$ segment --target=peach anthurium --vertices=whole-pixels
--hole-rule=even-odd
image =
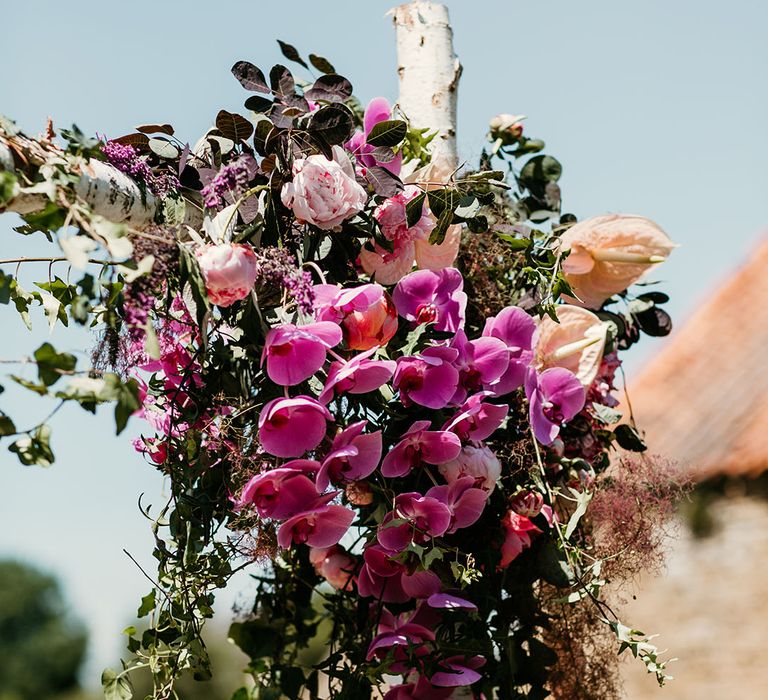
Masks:
[[[442,242],[438,244],[430,244],[428,240],[418,240],[414,241],[416,263],[419,269],[437,270],[452,266],[458,254],[462,229],[461,225],[457,224],[449,227]]]
[[[603,354],[606,340],[607,325],[589,310],[571,305],[562,305],[555,308],[559,323],[546,316],[538,324],[534,364],[539,371],[554,367],[561,367],[572,371],[586,388],[591,385],[598,371]]]
[[[665,260],[676,246],[659,226],[647,218],[633,215],[617,215],[593,217],[575,224],[561,236],[560,251],[570,253],[563,263],[563,273],[578,299],[567,299],[573,303],[592,308],[599,308],[606,299],[623,290],[638,280],[653,266]]]

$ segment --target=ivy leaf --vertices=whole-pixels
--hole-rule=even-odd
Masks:
[[[333,74],[329,74],[320,77],[315,82],[312,87],[305,91],[305,97],[315,101],[322,100],[330,102],[343,102],[352,96],[353,89],[352,84],[345,78],[339,75]]]
[[[127,675],[119,676],[110,668],[104,670],[101,677],[102,688],[103,688],[105,700],[131,700],[133,697],[133,690],[129,679]]]
[[[50,343],[46,342],[41,345],[34,353],[34,357],[37,363],[38,375],[41,382],[46,386],[50,386],[58,381],[62,374],[72,372],[75,368],[77,360],[75,356],[68,353],[58,353]]]
[[[241,115],[224,110],[220,110],[215,121],[216,128],[227,138],[235,142],[246,141],[254,133],[254,127],[251,122]]]
[[[372,128],[365,141],[370,145],[377,146],[386,146],[393,147],[399,145],[403,140],[407,133],[407,123],[401,120],[387,120],[378,123]]]
[[[453,213],[450,209],[446,209],[438,218],[435,226],[430,233],[429,243],[433,245],[440,245],[444,240],[447,230],[452,223],[453,219]]]
[[[643,452],[647,450],[647,446],[634,428],[628,424],[623,424],[618,426],[614,430],[614,435],[618,444],[624,449],[635,452]]]
[[[295,47],[278,39],[277,42],[278,43],[282,53],[285,58],[298,64],[307,69],[309,68],[305,61],[303,60]]]
[[[118,436],[125,428],[129,418],[134,412],[140,408],[141,404],[139,400],[139,389],[138,384],[135,379],[130,379],[126,382],[122,382],[117,375],[106,375],[105,380],[113,382],[113,386],[116,393],[116,404],[114,413],[115,417],[116,433]]]
[[[50,447],[50,440],[51,430],[48,425],[44,424],[39,426],[32,432],[20,438],[9,446],[9,451],[16,454],[21,463],[27,466],[34,465],[40,466],[46,468],[51,466],[55,460],[53,453]]]
[[[310,53],[309,56],[309,60],[313,67],[322,72],[328,74],[337,73],[334,67],[326,58]]]
[[[257,67],[251,63],[246,61],[238,61],[232,66],[231,71],[234,76],[246,90],[268,94],[270,90],[263,72]]]
[[[150,593],[142,597],[140,606],[137,611],[137,617],[142,618],[148,615],[155,609],[156,601],[156,589],[153,588]]]

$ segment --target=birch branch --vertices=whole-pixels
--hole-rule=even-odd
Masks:
[[[436,129],[439,133],[432,143],[433,160],[440,165],[440,170],[449,174],[455,170],[458,164],[456,138],[457,90],[462,69],[453,49],[453,36],[447,7],[441,4],[418,0],[395,7],[392,13],[396,30],[398,66],[400,85],[399,105],[414,127]]]

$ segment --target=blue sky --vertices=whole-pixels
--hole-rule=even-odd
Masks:
[[[458,128],[461,156],[471,162],[481,152],[488,119],[498,112],[527,113],[527,134],[546,139],[549,151],[564,163],[564,207],[581,217],[610,212],[638,213],[656,219],[681,246],[659,272],[673,298],[668,309],[682,321],[749,252],[767,229],[768,141],[765,134],[768,4],[759,0],[645,0],[639,3],[610,0],[449,0],[457,51],[463,63]],[[4,7],[0,63],[0,112],[15,118],[29,134],[41,131],[49,114],[59,128],[75,122],[86,132],[120,136],[139,123],[170,121],[180,136],[193,142],[210,125],[219,109],[241,110],[245,94],[228,70],[236,60],[247,59],[265,68],[282,60],[275,38],[327,57],[352,81],[362,101],[381,94],[396,99],[394,32],[385,14],[391,4],[380,0],[271,3],[238,0],[116,3],[39,0]],[[149,584],[122,552],[123,547],[152,569],[150,531],[135,505],[140,492],[159,504],[163,483],[133,452],[126,437],[114,438],[110,412],[93,417],[72,408],[57,414],[52,428],[58,462],[49,470],[22,468],[5,449],[0,450],[0,556],[19,556],[59,574],[70,599],[93,633],[88,682],[121,652],[120,633]],[[4,341],[0,358],[19,358],[48,338],[41,317],[30,335],[7,307],[0,307]],[[48,252],[47,243],[13,234],[14,216],[0,217],[1,257]],[[46,411],[40,402],[11,389],[0,400],[21,424],[34,424]],[[51,341],[58,349],[85,350],[94,342],[85,332],[56,330]],[[633,370],[664,341],[650,341],[628,358]],[[45,266],[22,268],[21,281],[27,287],[47,276]]]

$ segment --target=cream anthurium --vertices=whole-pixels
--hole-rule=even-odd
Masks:
[[[676,246],[659,226],[650,220],[642,216],[616,214],[590,218],[575,224],[561,235],[560,253],[569,253],[562,266],[563,272],[576,297],[568,301],[592,308],[599,308],[605,300],[639,280],[647,271],[665,260]]]
[[[534,366],[540,371],[553,367],[563,367],[573,372],[585,387],[589,386],[597,374],[604,351],[608,326],[589,310],[574,305],[561,305],[556,308],[557,322],[546,315],[538,324],[534,358]]]

